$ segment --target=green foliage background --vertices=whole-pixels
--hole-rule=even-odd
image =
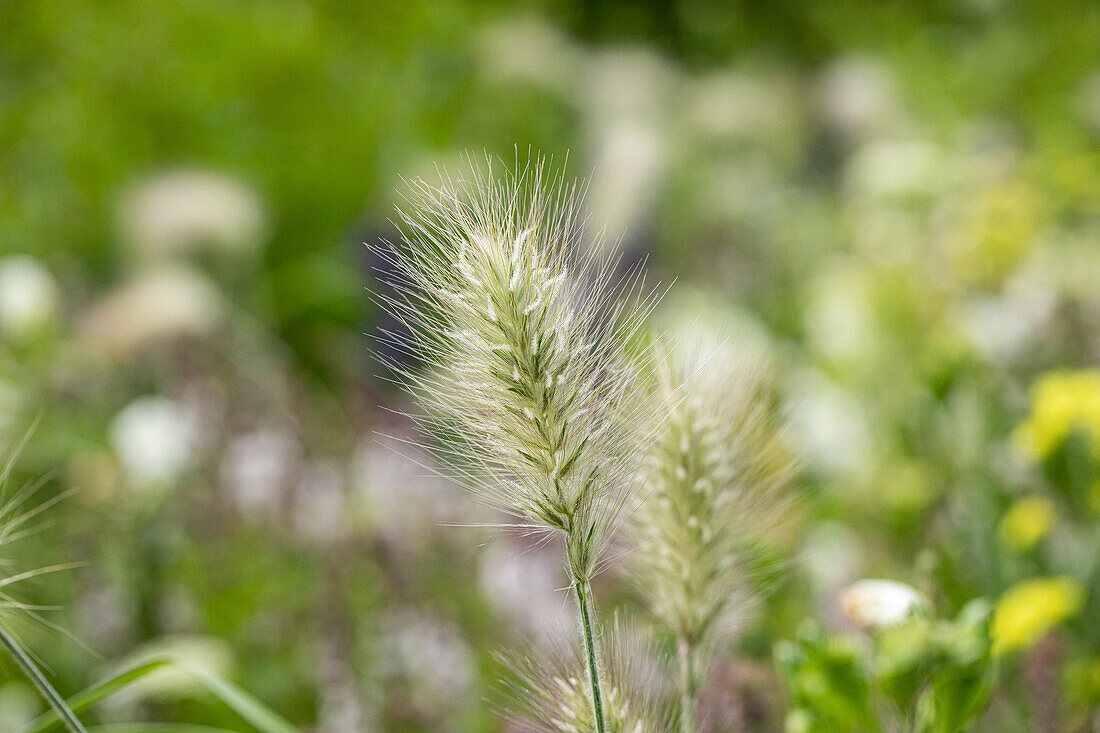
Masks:
[[[772,359],[782,415],[826,418],[806,431],[856,451],[839,462],[811,454],[797,483],[804,496],[778,579],[762,586],[766,608],[728,659],[732,705],[761,729],[780,725],[785,703],[775,695],[771,646],[811,615],[843,630],[829,582],[814,578],[814,557],[834,551],[851,560],[853,576],[888,576],[914,584],[946,619],[977,597],[995,600],[1029,577],[1068,576],[1086,591],[1083,609],[1056,631],[1056,715],[1067,730],[1085,730],[1100,698],[1098,476],[1091,432],[1100,430],[1096,365],[1100,347],[1100,6],[1094,3],[951,0],[932,2],[456,2],[0,2],[0,253],[32,256],[56,282],[57,310],[29,336],[6,333],[0,348],[3,436],[11,447],[42,416],[8,488],[46,475],[42,497],[78,489],[36,534],[0,552],[23,566],[86,559],[88,568],[41,580],[19,593],[30,602],[63,606],[47,616],[104,655],[98,658],[64,636],[27,626],[24,637],[69,693],[98,678],[129,653],[165,636],[212,637],[224,642],[232,678],[304,729],[339,730],[338,702],[350,695],[365,730],[499,730],[484,698],[498,674],[491,650],[525,639],[477,587],[485,533],[426,522],[395,536],[356,490],[396,479],[356,473],[354,460],[377,432],[403,434],[406,425],[378,406],[402,406],[369,355],[380,317],[367,292],[374,282],[364,242],[388,235],[402,176],[429,175],[436,160],[453,168],[463,150],[514,160],[533,148],[596,178],[593,193],[629,204],[607,235],[648,260],[656,279],[677,282],[668,310],[750,325]],[[218,327],[106,354],[86,324],[97,305],[149,267],[125,240],[119,203],[137,186],[176,169],[211,170],[249,187],[263,204],[262,243],[248,255],[200,243],[173,257],[218,292]],[[184,470],[151,491],[132,486],[111,436],[116,415],[135,399],[152,394],[198,408],[201,436]],[[226,494],[224,447],[236,435],[268,427],[291,437],[295,476],[259,517]],[[460,697],[388,662],[400,655],[378,641],[401,619],[420,614],[472,671]],[[1075,411],[1054,427],[1056,448],[1031,457],[1013,448],[1013,429],[1041,410],[1027,390],[1058,369],[1086,374]],[[1041,710],[1026,648],[1008,660],[982,730],[1025,730]],[[184,690],[108,705],[98,716],[241,725],[200,691]],[[828,113],[829,78],[851,62],[872,70],[870,128],[846,129]],[[1015,546],[1002,518],[1024,496],[1048,500],[1055,519],[1031,545]],[[340,525],[322,538],[302,529],[302,515],[326,517],[305,488],[336,472]],[[14,668],[3,669],[0,708],[31,710]],[[645,132],[635,154],[606,155],[623,130]],[[613,174],[636,164],[646,189],[638,195]],[[631,604],[626,588],[609,576],[596,591]],[[535,60],[517,72],[502,48]]]

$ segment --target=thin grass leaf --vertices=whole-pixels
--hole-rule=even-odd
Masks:
[[[228,729],[182,723],[123,723],[88,727],[89,733],[238,733]]]
[[[62,723],[73,733],[87,733],[74,712],[68,707],[63,699],[23,648],[7,629],[0,625],[0,642],[37,690],[53,710],[52,716],[56,717],[58,724]]]
[[[188,673],[243,719],[262,733],[299,733],[294,726],[264,705],[252,695],[235,684],[184,661],[168,657],[164,657],[145,662],[111,677],[73,696],[68,702],[71,709],[77,713],[84,711],[153,673],[166,668],[174,668]],[[21,733],[44,733],[55,728],[60,722],[55,714],[47,713],[37,719],[24,729]]]

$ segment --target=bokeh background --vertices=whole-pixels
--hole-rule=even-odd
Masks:
[[[0,438],[8,451],[37,423],[8,480],[8,491],[41,478],[40,500],[71,491],[35,533],[0,550],[17,567],[85,560],[86,567],[28,582],[17,594],[78,640],[28,624],[23,638],[70,693],[134,657],[167,647],[238,682],[306,731],[501,731],[487,701],[499,672],[492,650],[531,643],[571,612],[557,553],[456,523],[483,521],[485,512],[392,447],[410,428],[391,410],[404,404],[370,356],[380,315],[370,298],[372,258],[363,243],[390,236],[402,179],[460,167],[464,150],[513,162],[537,150],[586,179],[593,226],[672,289],[663,316],[732,324],[772,368],[787,437],[803,460],[786,559],[759,592],[765,605],[724,660],[707,699],[735,729],[780,730],[784,705],[770,650],[808,615],[842,628],[836,593],[857,577],[889,577],[915,585],[948,617],[974,597],[996,598],[1037,578],[1060,579],[1025,596],[1010,643],[1016,649],[982,730],[1086,730],[1100,698],[1100,241],[1100,4],[1003,0],[754,2],[561,0],[544,4],[441,0],[370,2],[0,2]],[[240,727],[239,719],[183,680],[164,676],[97,709],[98,720],[155,719]],[[41,708],[10,665],[0,675],[0,728],[9,731]],[[606,609],[633,602],[612,572],[598,586]]]

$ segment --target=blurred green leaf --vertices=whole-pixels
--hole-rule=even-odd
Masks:
[[[179,669],[193,676],[220,700],[262,733],[296,733],[296,728],[276,713],[272,711],[243,689],[194,665],[173,658],[161,658],[144,663],[120,673],[79,693],[68,701],[71,708],[79,713],[130,686],[144,677],[167,667]],[[22,733],[42,733],[55,728],[61,723],[54,714],[46,714],[30,724]]]

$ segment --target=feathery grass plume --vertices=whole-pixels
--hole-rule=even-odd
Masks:
[[[682,731],[693,731],[700,679],[714,645],[730,636],[743,621],[752,604],[752,580],[747,558],[754,550],[767,545],[788,504],[781,489],[790,473],[790,462],[771,424],[760,366],[750,358],[741,357],[720,333],[697,326],[670,350],[659,373],[668,413],[662,437],[654,443],[646,464],[646,492],[631,523],[638,551],[631,557],[635,582],[650,610],[675,638],[680,662]]]
[[[63,634],[61,629],[42,617],[38,612],[48,608],[24,603],[11,594],[9,589],[18,584],[36,577],[77,567],[80,563],[66,563],[48,566],[26,571],[16,571],[8,557],[0,557],[0,644],[71,733],[84,733],[85,729],[79,720],[50,682],[21,642],[14,628],[22,616]],[[10,545],[34,531],[41,514],[68,496],[64,492],[34,506],[30,503],[47,481],[43,479],[27,483],[8,497],[5,489],[15,463],[34,430],[33,426],[26,434],[0,470],[0,551],[5,553]]]
[[[581,662],[577,645],[563,638],[533,655],[515,652],[500,654],[501,660],[511,675],[501,686],[508,698],[504,718],[516,733],[585,733],[594,729],[589,689],[575,675],[576,666]],[[632,624],[624,623],[617,617],[604,637],[608,642],[605,713],[608,733],[655,733],[672,730],[675,722],[675,710],[666,681],[669,676],[659,653],[651,642],[651,637]]]
[[[381,297],[409,331],[406,335],[387,334],[395,353],[413,353],[425,364],[423,371],[396,367],[399,378],[421,404],[420,426],[434,437],[435,453],[443,465],[484,501],[513,515],[525,527],[561,536],[580,612],[597,731],[604,730],[597,645],[592,620],[591,579],[635,476],[645,438],[636,429],[653,422],[641,419],[640,375],[644,354],[628,350],[654,300],[641,295],[638,278],[617,279],[612,264],[578,241],[578,188],[538,160],[494,179],[491,161],[485,170],[472,165],[472,177],[444,180],[438,188],[416,180],[406,210],[400,212],[403,246],[387,246],[381,253],[400,274],[395,295]]]

